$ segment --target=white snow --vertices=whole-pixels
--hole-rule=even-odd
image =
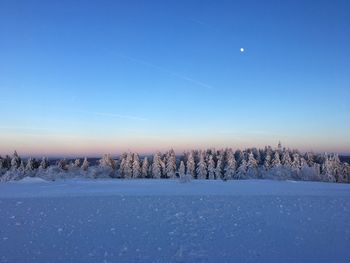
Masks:
[[[350,262],[350,185],[329,183],[258,180],[224,181],[214,180],[193,180],[188,183],[180,183],[176,180],[60,180],[52,182],[34,180],[30,179],[0,184],[0,262],[288,262]]]

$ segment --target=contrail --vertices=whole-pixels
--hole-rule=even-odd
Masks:
[[[125,55],[117,54],[118,57],[124,58],[128,60],[133,61],[146,66],[153,68],[166,73],[173,76],[178,78],[192,83],[198,86],[204,87],[204,88],[208,89],[212,89],[213,87],[207,84],[197,80],[183,75],[178,73],[153,64],[149,62]]]

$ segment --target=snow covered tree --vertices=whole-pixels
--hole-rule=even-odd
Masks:
[[[124,164],[123,162],[124,178],[129,179],[131,179],[133,175],[133,154],[130,152],[128,152],[127,156],[126,156]]]
[[[43,157],[40,163],[40,164],[39,168],[42,169],[47,169],[49,165],[49,162],[47,158],[45,157]]]
[[[166,177],[166,157],[165,155],[163,159],[161,156],[160,160],[161,174],[161,178],[164,177]],[[162,154],[159,155],[162,156]]]
[[[8,155],[6,155],[4,159],[3,157],[3,169],[6,169],[7,170],[11,168],[11,157]]]
[[[233,179],[234,176],[236,171],[236,162],[234,154],[232,150],[231,149],[227,151],[227,161],[224,174],[224,178],[227,180]]]
[[[258,165],[257,161],[254,156],[252,152],[250,152],[248,156],[247,169],[247,176],[250,178],[257,178],[258,176],[258,171],[257,169]]]
[[[222,165],[223,167],[222,158],[220,158],[217,160],[217,164],[215,170],[215,179],[218,180],[222,178],[222,172],[223,174],[222,168],[223,170]]]
[[[306,162],[305,158],[301,157],[300,160],[300,167],[307,166],[308,166],[307,161]]]
[[[243,151],[239,149],[240,150],[236,150],[235,154],[235,158],[236,162],[240,164],[245,157]]]
[[[184,162],[182,161],[180,162],[179,171],[179,178],[180,182],[184,182],[182,183],[189,182],[191,179],[191,175],[187,174],[186,174]]]
[[[73,167],[80,167],[80,162],[81,164],[80,159],[77,159],[75,160],[73,165],[75,166]]]
[[[18,168],[18,172],[23,173],[26,171],[32,171],[34,170],[34,166],[29,165],[29,168],[28,166],[28,162],[26,166],[25,167],[24,163],[22,159],[20,165]],[[33,163],[32,161],[29,162]],[[31,168],[33,169],[30,169]]]
[[[135,178],[140,178],[141,176],[141,169],[139,155],[136,153],[134,153],[133,158],[134,156],[133,160],[132,173],[132,177]]]
[[[274,157],[272,161],[272,167],[277,167],[281,166],[281,163],[279,153],[276,151],[274,155]]]
[[[300,157],[298,153],[294,153],[293,156],[293,161],[291,163],[291,167],[293,171],[298,172],[301,167],[300,161]]]
[[[333,182],[335,181],[335,178],[333,172],[333,166],[331,158],[328,156],[327,156],[322,166],[322,172],[323,170],[322,176],[323,174],[324,181]]]
[[[271,157],[270,153],[266,153],[264,163],[263,167],[264,166],[265,171],[268,171],[270,169],[271,165]]]
[[[185,169],[186,169],[183,161],[180,162],[179,171],[179,176],[180,178],[184,177],[185,173],[186,173]]]
[[[245,179],[246,177],[247,170],[248,166],[247,165],[247,161],[244,159],[242,159],[241,163],[237,170],[236,177],[235,175],[236,179]]]
[[[30,157],[27,161],[27,163],[25,169],[27,171],[34,171],[35,167],[34,168],[35,163],[34,159]]]
[[[172,149],[168,152],[166,160],[166,171],[165,169],[166,177],[168,178],[172,178],[172,179],[176,178],[176,157],[175,153],[173,149]]]
[[[291,171],[292,175],[291,175],[294,180],[300,180],[301,178],[300,170],[301,168],[300,161],[300,157],[299,153],[295,152],[293,154],[293,160],[290,165],[291,169]]]
[[[88,163],[87,157],[85,157],[82,164],[81,168],[83,171],[87,171],[89,166],[89,161]]]
[[[324,161],[322,165],[322,177],[324,181],[331,181],[329,182],[335,181],[335,179],[333,173],[332,163],[328,155],[325,152],[325,157]]]
[[[148,177],[149,165],[148,158],[146,157],[148,156],[144,157],[142,164],[141,173],[143,178],[144,178]]]
[[[161,178],[162,175],[161,168],[162,170],[161,161],[160,153],[158,152],[154,154],[152,166],[152,177],[157,179]]]
[[[215,178],[215,163],[212,155],[209,155],[208,166],[208,176],[210,180],[214,180]]]
[[[68,163],[66,159],[63,159],[59,161],[57,165],[58,165],[58,168],[65,171],[68,170]]]
[[[342,168],[341,176],[339,178],[339,182],[344,183],[350,183],[350,165],[348,163],[344,162]]]
[[[313,152],[307,152],[305,158],[307,162],[308,166],[312,167],[314,163],[315,155]]]
[[[207,175],[207,165],[205,159],[205,152],[203,151],[201,151],[200,155],[200,159],[197,165],[197,171],[196,169],[197,174],[197,178],[200,179],[206,179]]]
[[[259,167],[259,165],[262,161],[262,157],[260,153],[261,153],[261,152],[260,148],[259,151],[257,148],[253,148],[252,151],[254,155],[255,160],[256,159],[258,165]]]
[[[316,163],[313,163],[313,167],[312,165],[314,171],[313,176],[312,174],[309,178],[309,180],[314,181],[321,181],[321,168],[320,164]]]
[[[110,154],[104,154],[102,158],[102,159],[99,160],[99,163],[101,167],[109,167],[113,170],[117,169],[116,168],[116,163],[114,159],[112,158]]]
[[[125,173],[126,159],[127,154],[124,155],[124,154],[120,156],[121,161],[120,162],[119,170],[118,173],[119,171],[119,175],[122,179],[123,178],[125,177]]]
[[[339,178],[340,176],[341,178],[342,169],[342,165],[339,158],[338,154],[333,154],[332,158],[333,172],[336,182],[338,182]]]
[[[99,166],[97,167],[92,167],[89,169],[89,173],[90,177],[95,178],[102,178],[115,177],[116,161],[112,158],[110,154],[104,154],[100,160],[99,161]]]
[[[187,174],[191,175],[193,177],[191,178],[195,178],[196,174],[195,167],[194,152],[192,151],[188,154],[187,161]]]
[[[324,161],[322,165],[322,177],[324,181],[332,182],[336,182],[337,181],[339,176],[341,176],[342,169],[340,160],[339,159],[338,155],[335,154],[331,155],[325,154],[324,159]]]
[[[11,168],[15,170],[19,167],[21,163],[21,159],[18,154],[17,151],[14,151],[13,158],[12,156],[11,163]]]
[[[282,154],[282,163],[285,167],[290,168],[291,166],[292,161],[291,159],[289,150],[284,150]]]

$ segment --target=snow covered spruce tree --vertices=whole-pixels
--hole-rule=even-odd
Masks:
[[[124,178],[125,177],[125,173],[124,170],[125,172],[126,158],[127,154],[125,153],[124,153],[120,156],[119,160],[120,158],[120,164],[118,174],[120,178]]]
[[[186,174],[186,169],[185,165],[183,161],[180,162],[179,171],[178,170],[179,174],[179,178],[180,182],[185,183],[191,181],[191,178],[192,176],[188,174]]]
[[[273,179],[282,179],[284,178],[284,174],[282,164],[280,158],[280,151],[282,154],[282,150],[280,149],[281,150],[276,150],[273,155],[273,159],[272,159],[270,171],[268,172],[267,177]]]
[[[139,155],[136,153],[134,153],[133,156],[132,173],[132,178],[140,178],[141,176],[141,169]]]
[[[141,172],[142,178],[147,178],[148,176],[149,168],[149,164],[147,156],[145,157],[144,158],[142,164]]]
[[[152,166],[152,177],[158,179],[162,177],[162,173],[161,154],[158,152],[154,154]]]
[[[223,175],[222,177],[223,171],[223,158],[220,156],[219,155],[217,162],[215,170],[215,179],[218,180],[222,179]]]
[[[180,164],[178,172],[179,173],[179,177],[182,178],[183,178],[186,172],[186,168],[183,161],[181,161]]]
[[[18,154],[17,151],[14,151],[13,158],[12,156],[11,163],[11,169],[15,170],[19,167],[21,163],[21,159]]]
[[[89,172],[89,177],[96,178],[102,178],[115,177],[116,163],[114,159],[112,158],[110,154],[104,154],[100,160],[98,161],[99,165],[97,166],[90,167]]]
[[[7,163],[8,170],[0,177],[0,181],[5,181],[18,180],[22,179],[25,175],[25,168],[23,160],[20,158],[16,151],[15,151],[12,158],[8,158]]]
[[[46,157],[42,157],[42,159],[39,166],[39,169],[43,169],[44,170],[48,168],[49,166],[49,162],[47,158]]]
[[[164,155],[160,154],[160,158],[161,174],[161,178],[166,178],[166,155]]]
[[[236,162],[234,154],[231,148],[227,152],[227,154],[226,159],[227,159],[225,168],[224,169],[224,176],[225,180],[228,180],[233,179],[236,171]]]
[[[301,180],[306,181],[319,181],[320,179],[320,175],[319,166],[317,166],[314,164],[311,166],[309,166],[307,160],[303,157],[301,157],[300,160],[300,176]]]
[[[35,159],[34,159],[30,157],[29,159],[28,157],[27,163],[25,167],[25,173],[27,176],[34,177],[36,175],[35,171],[36,167],[35,163]]]
[[[237,179],[246,179],[246,175],[248,167],[247,165],[247,161],[243,158],[237,170],[235,177]]]
[[[2,166],[5,171],[11,168],[11,157],[8,155],[6,155],[2,160]]]
[[[4,165],[4,160],[0,155],[0,177],[5,173],[6,169]]]
[[[282,154],[282,165],[286,167],[288,169],[290,169],[292,161],[290,155],[289,149],[285,149]]]
[[[344,162],[342,166],[342,170],[341,175],[338,179],[338,182],[343,183],[350,183],[350,165],[348,163]]]
[[[268,152],[266,152],[266,153],[263,165],[264,170],[263,175],[264,178],[267,178],[268,176],[269,171],[271,167],[271,154]]]
[[[290,165],[291,167],[291,177],[295,180],[300,180],[301,176],[300,175],[300,167],[301,169],[300,161],[300,157],[298,152],[294,152],[293,155],[293,160]]]
[[[112,158],[110,154],[104,154],[100,160],[99,161],[99,165],[102,167],[110,167],[108,168],[115,169],[116,167],[116,163],[114,159]]]
[[[125,159],[125,163],[123,164],[124,166],[124,178],[127,179],[131,179],[133,175],[133,154],[130,152],[128,152],[126,157]]]
[[[188,154],[187,158],[187,162],[186,167],[187,168],[186,173],[192,176],[192,178],[195,178],[196,176],[196,167],[194,157],[194,151],[190,151]]]
[[[58,168],[63,171],[67,171],[68,169],[68,161],[65,159],[61,159],[63,160],[59,160],[57,164]]]
[[[215,162],[212,155],[209,155],[208,166],[208,179],[210,180],[214,180],[215,178]]]
[[[76,167],[78,167],[79,168],[81,164],[81,163],[80,159],[75,159],[73,166]]]
[[[222,150],[220,150],[217,156],[218,161],[217,159],[215,170],[215,179],[218,180],[223,179],[223,171],[225,164],[224,160],[225,156],[225,152]]]
[[[324,161],[324,162],[322,165],[322,177],[324,181],[333,182],[339,181],[338,180],[338,178],[342,176],[341,174],[342,170],[341,164],[339,158],[337,154],[333,154],[331,155],[325,154]]]
[[[292,163],[291,154],[289,149],[283,148],[281,156],[281,166],[280,168],[281,172],[281,176],[285,179],[291,178],[292,174],[292,169],[291,165]]]
[[[206,157],[206,153],[205,151],[201,151],[200,153],[200,157],[199,162],[198,162],[196,171],[197,173],[197,179],[206,179],[207,177],[207,170]]]
[[[172,149],[167,153],[166,158],[166,163],[165,174],[167,178],[172,178],[172,179],[176,178],[176,157],[175,153],[173,149]]]
[[[247,169],[246,177],[247,176],[249,178],[258,178],[258,163],[254,156],[254,155],[251,151],[248,156]]]
[[[277,150],[274,154],[274,156],[272,162],[272,167],[280,167],[281,165],[280,156]]]
[[[86,172],[87,171],[89,167],[89,163],[87,159],[87,157],[85,157],[81,166],[81,169]]]

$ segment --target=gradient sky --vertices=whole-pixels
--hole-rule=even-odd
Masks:
[[[116,154],[127,149],[147,153],[172,147],[179,152],[188,148],[221,147],[243,148],[253,146],[276,145],[279,139],[286,146],[302,150],[329,151],[350,154],[350,1],[323,1],[155,1],[25,1],[1,0],[0,5],[0,154],[12,153],[15,148],[21,155],[67,155],[97,155],[108,152]],[[239,52],[242,46],[246,52]]]

